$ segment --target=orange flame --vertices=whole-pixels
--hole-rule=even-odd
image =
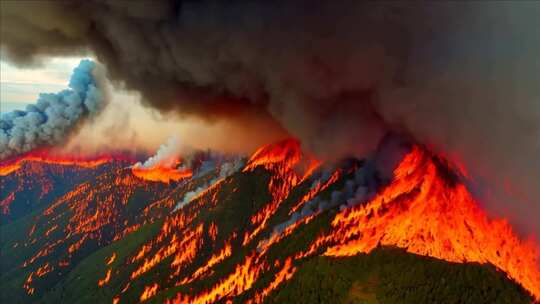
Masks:
[[[302,198],[297,204],[293,206],[289,212],[289,215],[291,215],[299,209],[307,202],[311,200],[315,197],[321,192],[333,184],[339,179],[340,175],[340,171],[336,170],[328,180],[323,185],[319,180],[312,189],[302,197]]]
[[[281,284],[289,280],[295,275],[296,269],[292,264],[292,258],[288,257],[285,261],[284,265],[278,272],[275,276],[273,281],[265,288],[261,292],[256,294],[253,300],[247,303],[263,303],[264,299],[274,290]]]
[[[257,247],[262,253],[266,253],[266,252],[272,245],[277,243],[286,237],[290,235],[300,226],[308,223],[318,215],[314,213],[299,220],[288,226],[280,233],[275,233],[271,235],[268,239],[260,241]]]
[[[102,287],[103,286],[108,283],[111,277],[111,271],[113,271],[109,268],[104,278],[103,279],[99,279],[98,282],[98,286]]]
[[[11,203],[15,200],[15,192],[13,192],[9,194],[4,200],[0,201],[0,206],[1,210],[0,212],[5,215],[6,215],[10,213],[10,207]],[[0,175],[1,177],[1,173],[0,171]]]
[[[210,227],[208,232],[210,237],[214,242],[216,240],[218,232],[218,227],[215,223],[211,223]]]
[[[300,142],[295,139],[286,139],[274,144],[266,145],[260,148],[253,154],[245,167],[243,171],[245,172],[250,171],[254,169],[258,166],[268,167],[269,165],[282,163],[287,160],[291,163],[296,163],[301,158],[302,154],[300,147]]]
[[[50,272],[55,268],[53,266],[52,268],[48,262],[46,264],[40,267],[36,270],[36,275],[39,277],[41,277]]]
[[[154,296],[157,292],[159,285],[156,283],[152,284],[154,285],[146,286],[143,292],[140,297],[140,301],[144,301]]]
[[[142,179],[152,181],[156,181],[165,183],[169,183],[172,181],[178,181],[192,176],[192,169],[181,169],[161,167],[154,167],[149,169],[145,168],[132,168],[132,173],[136,176]]]
[[[115,261],[116,257],[116,253],[114,252],[111,257],[107,260],[106,265],[110,265],[111,264]]]
[[[190,278],[186,278],[177,285],[181,285],[189,283],[199,278],[215,265],[219,263],[231,255],[232,251],[230,243],[226,243],[224,248],[217,254],[212,256],[205,265],[197,269]]]
[[[170,303],[183,303],[198,304],[213,303],[226,296],[233,296],[238,295],[251,288],[257,279],[263,269],[263,264],[258,264],[254,255],[253,255],[247,257],[243,263],[236,266],[235,271],[226,278],[221,281],[211,289],[200,294],[194,297],[178,295],[176,299],[167,302]]]
[[[295,172],[294,167],[301,159],[303,155],[301,150],[299,141],[295,139],[287,139],[272,145],[268,145],[264,146],[255,152],[248,162],[243,171],[243,172],[254,170],[257,166],[262,166],[272,173],[272,175],[268,186],[268,190],[273,199],[267,204],[257,213],[251,217],[251,223],[256,227],[251,232],[247,232],[244,237],[243,245],[249,243],[261,230],[265,228],[267,222],[270,218],[277,210],[282,202],[289,194],[290,190],[294,187],[307,176],[301,177]]]
[[[253,240],[256,235],[265,228],[268,221],[275,213],[294,187],[312,174],[312,172],[321,164],[313,159],[308,165],[307,169],[303,175],[298,174],[294,168],[304,156],[300,148],[300,143],[294,139],[288,139],[272,145],[264,146],[255,152],[244,169],[244,172],[251,171],[260,166],[271,172],[268,190],[272,198],[259,212],[252,216],[250,220],[254,229],[246,233],[243,241],[244,245]],[[269,270],[264,258],[268,248],[278,240],[288,235],[300,225],[308,222],[314,217],[310,217],[286,229],[282,234],[273,236],[269,241],[260,246],[264,250],[257,250],[245,257],[244,261],[237,265],[232,273],[217,283],[212,288],[194,296],[178,294],[176,298],[167,303],[211,303],[241,294],[250,289],[264,271]],[[291,278],[295,270],[292,266],[292,260],[288,259],[283,268],[276,274],[275,281],[262,291],[255,300],[261,300],[281,283]],[[189,283],[206,272],[215,264],[220,262],[232,253],[227,243],[226,246],[217,256],[213,256],[206,265],[195,271],[191,278],[182,280],[179,285]]]
[[[30,152],[23,155],[0,162],[0,176],[5,176],[17,170],[26,162],[37,162],[60,165],[69,165],[87,168],[93,168],[115,160],[120,160],[131,161],[130,157],[118,155],[101,155],[90,157],[85,156],[67,155],[56,154],[45,150],[40,150],[36,151]]]
[[[174,234],[168,245],[158,250],[153,257],[149,259],[145,259],[143,264],[134,271],[131,275],[131,279],[134,279],[153,268],[165,259],[175,254],[176,255],[171,265],[177,267],[178,269],[185,263],[192,260],[197,252],[198,246],[201,241],[201,237],[203,233],[203,226],[201,223],[195,230],[187,231],[181,240]],[[141,255],[140,253],[136,256],[144,255],[144,251]]]
[[[23,287],[26,291],[28,295],[32,295],[34,293],[35,289],[35,288],[31,286],[33,279],[33,272],[31,272],[25,281],[23,285]]]
[[[350,256],[360,253],[368,253],[380,244],[401,247],[412,253],[429,256],[453,262],[467,262],[490,263],[507,273],[510,278],[518,282],[540,301],[540,284],[539,253],[538,247],[534,243],[520,240],[513,232],[509,224],[504,220],[490,220],[477,204],[464,185],[458,181],[449,181],[433,158],[416,146],[402,161],[394,172],[394,181],[369,202],[343,211],[336,215],[332,223],[332,230],[315,241],[307,252],[297,257],[309,255],[325,244],[329,245],[324,254],[328,256]]]

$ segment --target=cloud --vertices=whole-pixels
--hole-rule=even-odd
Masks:
[[[25,111],[18,110],[2,114],[0,121],[0,159],[2,159],[45,146],[52,146],[65,141],[84,120],[91,118],[101,111],[106,101],[106,94],[100,86],[100,80],[94,75],[96,65],[92,61],[82,60],[74,70],[69,83],[70,90],[64,90],[58,93],[44,93],[40,94],[36,104],[28,105]]]

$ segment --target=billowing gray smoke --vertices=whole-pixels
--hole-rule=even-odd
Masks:
[[[142,169],[151,169],[156,167],[160,167],[171,168],[178,166],[178,162],[180,158],[181,150],[182,148],[177,137],[171,136],[166,143],[161,145],[155,155],[154,155],[147,159],[144,163],[138,162],[132,166],[135,168]]]
[[[236,158],[226,162],[221,165],[216,176],[210,180],[206,183],[198,187],[194,190],[186,193],[181,201],[175,206],[174,211],[181,209],[184,206],[189,203],[202,192],[213,186],[217,183],[232,175],[238,171],[244,165],[244,161],[240,158]],[[204,166],[192,177],[195,179],[202,176],[211,171],[211,168]]]
[[[15,111],[3,114],[0,119],[0,160],[18,154],[30,151],[39,147],[56,145],[64,141],[76,128],[82,121],[95,115],[103,108],[105,95],[100,89],[94,74],[95,63],[88,60],[82,60],[74,70],[69,83],[70,89],[55,93],[42,93],[35,104],[27,106],[25,111]]]
[[[110,76],[126,86],[141,91],[147,104],[162,109],[172,109],[210,119],[223,118],[233,119],[241,115],[270,117],[320,156],[339,157],[348,154],[362,155],[374,149],[375,145],[388,130],[407,133],[423,144],[470,169],[473,175],[482,176],[486,181],[481,192],[490,194],[493,210],[499,212],[511,211],[522,218],[540,214],[540,185],[540,35],[536,32],[540,25],[540,3],[532,1],[421,2],[329,1],[120,1],[91,0],[83,2],[2,1],[1,36],[6,56],[21,64],[34,62],[45,55],[75,53],[90,49],[107,66]],[[514,193],[508,201],[492,190],[508,188]],[[520,222],[523,226],[540,232],[539,221]],[[35,11],[43,12],[35,19]]]

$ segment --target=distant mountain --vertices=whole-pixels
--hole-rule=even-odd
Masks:
[[[213,170],[194,172],[193,177],[169,184],[140,179],[124,166],[116,166],[115,162],[75,174],[54,164],[25,165],[2,178],[3,189],[19,189],[21,183],[27,188],[5,192],[18,193],[9,205],[12,211],[18,205],[27,206],[0,227],[1,263],[0,302],[8,303],[264,303],[531,303],[535,284],[540,282],[536,268],[514,273],[516,266],[528,267],[527,247],[505,232],[508,245],[498,244],[499,257],[491,255],[489,238],[472,230],[496,227],[468,202],[457,175],[441,161],[417,148],[407,148],[390,175],[380,168],[381,158],[362,160],[347,160],[335,166],[327,167],[301,152],[297,141],[288,140],[262,148],[242,165],[238,160],[216,165]],[[458,193],[464,196],[456,208],[468,207],[475,216],[446,204]],[[56,195],[46,196],[36,189],[51,181]],[[505,256],[509,247],[522,259]],[[463,224],[470,228],[470,232],[460,230]],[[32,179],[31,187],[24,183]],[[442,229],[430,227],[434,223]]]
[[[15,159],[0,162],[0,226],[27,215],[37,209],[41,209],[82,182],[127,165],[127,159],[120,158],[112,162],[109,156],[88,161],[63,159],[45,159],[39,152]]]

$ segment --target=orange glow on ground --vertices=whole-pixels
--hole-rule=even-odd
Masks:
[[[231,247],[229,243],[226,243],[225,246],[219,253],[212,256],[205,265],[197,269],[190,278],[186,278],[179,283],[178,285],[188,284],[189,283],[200,278],[206,273],[215,265],[219,263],[231,255],[232,251]]]
[[[111,257],[107,260],[106,265],[110,265],[111,264],[115,261],[116,257],[116,253],[113,253]]]
[[[149,286],[146,286],[143,292],[140,297],[140,301],[144,301],[154,296],[157,292],[159,285],[156,283],[153,284]]]
[[[290,215],[297,211],[307,202],[311,200],[315,197],[321,192],[325,190],[339,179],[340,175],[340,171],[336,170],[328,180],[323,185],[319,180],[317,183],[309,192],[305,194],[302,198],[297,204],[293,206],[289,212],[289,216]]]
[[[323,255],[330,256],[351,256],[361,253],[368,253],[378,246],[397,246],[415,254],[433,257],[452,262],[467,262],[490,263],[507,273],[510,278],[518,282],[534,296],[536,300],[540,300],[540,284],[539,253],[538,247],[530,241],[526,242],[519,239],[505,220],[490,220],[461,182],[448,180],[432,157],[416,146],[402,161],[394,172],[394,180],[373,199],[367,203],[343,211],[337,214],[332,223],[332,229],[329,233],[318,238],[307,252],[299,255],[300,257],[315,253],[323,245],[328,246]]]
[[[164,262],[172,271],[168,281],[148,281],[143,289],[132,290],[142,302],[155,296],[159,290],[165,293],[172,285],[179,286],[187,294],[178,294],[173,303],[210,303],[226,301],[251,290],[249,303],[261,303],[279,286],[294,277],[301,258],[317,254],[333,257],[342,257],[368,253],[380,246],[396,246],[412,253],[460,263],[468,262],[489,263],[501,270],[540,300],[540,285],[539,252],[537,245],[519,239],[505,220],[490,220],[462,183],[446,171],[446,164],[415,146],[394,171],[394,179],[367,202],[341,210],[334,209],[328,215],[334,216],[329,228],[317,237],[305,251],[270,261],[270,248],[316,218],[319,211],[296,221],[278,232],[272,230],[273,216],[294,213],[346,175],[341,169],[336,170],[327,181],[319,180],[292,201],[287,200],[291,192],[311,175],[322,164],[318,161],[306,159],[297,140],[292,139],[260,148],[249,160],[243,172],[249,172],[261,165],[270,175],[267,187],[270,197],[261,208],[247,217],[245,231],[230,231],[217,220],[204,218],[203,208],[211,209],[223,201],[221,188],[229,188],[229,179],[218,181],[192,198],[185,207],[166,216],[158,233],[135,250],[124,262],[133,264],[129,278],[133,283],[133,289],[153,271],[161,271]],[[59,250],[68,251],[64,261],[33,267],[23,286],[29,295],[35,292],[33,285],[40,291],[39,278],[45,276],[59,266],[69,266],[70,258],[93,240],[100,242],[102,231],[113,225],[118,228],[113,239],[117,240],[145,225],[147,221],[131,225],[127,220],[115,221],[137,187],[175,188],[157,183],[147,183],[146,179],[168,183],[175,180],[174,174],[184,174],[176,168],[158,172],[156,179],[136,177],[137,167],[113,172],[114,179],[106,179],[107,186],[114,189],[116,195],[99,196],[103,187],[88,183],[81,184],[52,203],[41,215],[49,219],[46,228],[33,226],[29,233],[29,239],[55,237],[62,228],[66,235],[65,239],[48,242],[22,266],[43,262],[39,259]],[[113,263],[122,263],[124,258],[114,252],[102,260],[106,265],[96,280],[100,287],[110,284]],[[258,247],[234,264],[227,264],[241,243],[253,245],[255,239]],[[165,196],[148,206],[175,206],[177,197]],[[195,293],[190,283],[207,279],[213,283]],[[262,285],[255,282],[271,271],[273,279]],[[215,278],[222,264],[230,267],[223,277]],[[127,291],[131,282],[123,282],[121,294]],[[55,224],[62,219],[68,224],[63,228]],[[298,168],[302,162],[307,165],[302,174]],[[185,175],[179,179],[191,177],[191,172],[186,170]],[[120,299],[118,293],[112,300],[117,303]],[[239,241],[236,233],[241,234]],[[228,239],[226,233],[232,234]]]
[[[104,278],[103,279],[99,279],[98,282],[98,286],[102,287],[103,286],[108,283],[111,277],[111,271],[113,270],[109,269],[108,270]]]
[[[245,261],[241,264],[237,265],[233,273],[221,281],[211,289],[203,292],[195,297],[185,296],[178,294],[176,299],[167,302],[171,303],[181,303],[198,304],[213,303],[226,296],[233,296],[238,295],[251,288],[259,276],[263,268],[263,264],[258,264],[255,256],[251,255],[246,257]]]
[[[71,155],[63,155],[51,153],[46,150],[40,150],[27,153],[18,157],[0,162],[0,176],[5,176],[17,170],[26,162],[39,162],[51,164],[77,166],[87,168],[93,168],[114,160],[131,160],[131,158],[124,156],[102,155],[90,157]]]
[[[273,281],[259,293],[257,293],[252,301],[248,301],[248,303],[263,303],[265,298],[274,290],[281,284],[289,280],[295,275],[296,269],[292,264],[292,258],[287,258],[283,266],[276,274]]]
[[[254,153],[243,170],[244,172],[253,170],[260,165],[272,173],[270,181],[268,186],[268,190],[273,199],[261,209],[261,210],[251,217],[251,224],[255,227],[251,232],[247,232],[244,237],[243,245],[247,244],[261,231],[266,227],[266,223],[277,210],[281,204],[288,196],[291,189],[301,182],[302,178],[294,169],[301,159],[303,155],[301,150],[299,141],[295,139],[288,139],[271,145],[267,145],[261,148]]]
[[[132,168],[132,173],[136,176],[142,179],[150,181],[154,181],[166,183],[170,183],[172,181],[178,181],[192,176],[192,169],[183,169],[181,170],[173,168],[156,167],[148,169],[138,168]]]

